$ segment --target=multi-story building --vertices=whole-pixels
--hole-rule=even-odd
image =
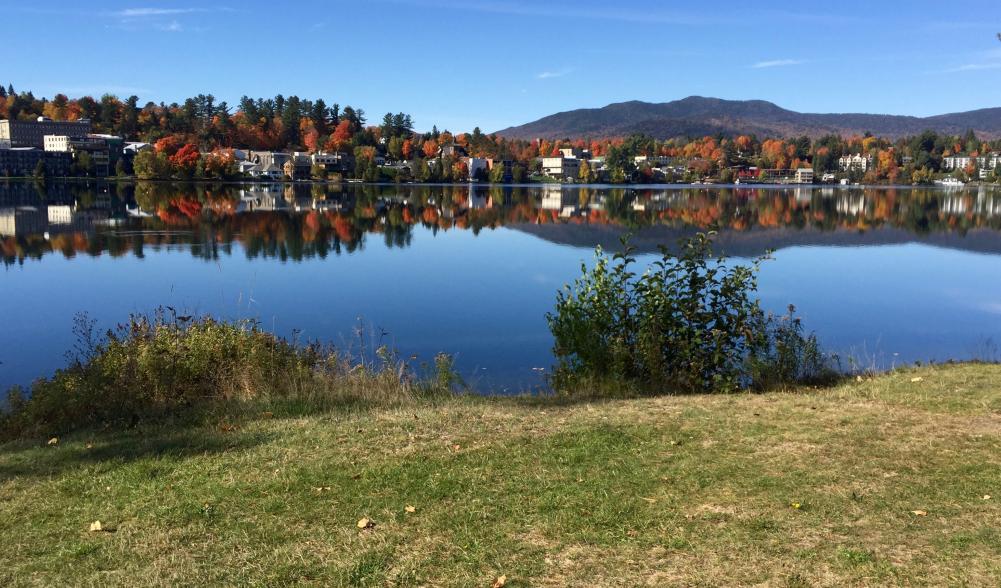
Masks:
[[[43,138],[44,152],[70,153],[74,161],[79,162],[81,154],[86,153],[90,159],[93,169],[93,174],[100,178],[110,175],[113,151],[116,156],[122,151],[111,147],[112,142],[122,143],[119,137],[100,135],[94,135],[79,137],[75,137],[63,135],[45,135]],[[117,156],[113,159],[117,162]]]
[[[91,133],[91,122],[86,119],[72,122],[68,121],[53,121],[45,117],[38,117],[37,121],[22,121],[0,120],[0,142],[7,142],[12,147],[32,147],[40,149],[44,147],[44,136],[49,135],[61,135],[74,137],[85,136]]]
[[[308,179],[311,174],[312,159],[309,154],[297,152],[283,164],[282,169],[286,177],[293,180],[302,179]]]
[[[643,164],[647,164],[654,168],[662,168],[670,163],[670,158],[665,156],[647,156],[636,156],[633,158],[635,166],[642,166]]]
[[[16,207],[0,208],[0,236],[6,237],[30,234],[42,234],[48,226],[46,217],[41,210],[33,206],[22,206]]]
[[[247,160],[251,162],[259,165],[262,170],[266,170],[272,166],[274,166],[280,170],[286,162],[290,160],[292,156],[291,154],[282,152],[256,151],[249,151]]]
[[[485,177],[490,167],[486,158],[468,157],[463,159],[466,162],[468,170],[468,179],[473,180],[483,176]]]
[[[873,166],[873,159],[872,155],[866,155],[856,154],[854,155],[845,155],[839,158],[839,169],[842,171],[858,171],[864,173]]]
[[[557,178],[561,180],[576,180],[579,176],[580,162],[577,158],[557,157],[547,157],[542,159],[542,173],[547,176]]]
[[[40,160],[44,164],[46,175],[51,176],[69,176],[71,172],[72,154],[63,152],[47,152],[39,149],[27,148],[12,148],[10,149],[0,149],[0,176],[13,177],[25,177],[33,175]]]
[[[346,172],[354,169],[354,157],[348,153],[340,152],[317,152],[312,155],[312,164],[323,166],[327,172]]]
[[[447,157],[451,156],[456,157],[462,157],[469,156],[464,147],[457,145],[453,142],[441,144],[438,150],[438,157]]]
[[[496,159],[488,158],[486,160],[488,172],[492,172],[495,166],[503,166],[503,182],[509,182],[513,180],[513,161],[509,159]]]
[[[943,168],[947,170],[966,169],[972,165],[982,170],[986,169],[991,170],[995,169],[1001,161],[1001,155],[997,154],[992,154],[985,156],[973,157],[969,155],[956,155],[942,158]]]

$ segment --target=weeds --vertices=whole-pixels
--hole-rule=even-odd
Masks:
[[[8,392],[8,410],[0,416],[0,437],[51,434],[84,427],[105,426],[133,426],[144,421],[195,414],[210,409],[281,403],[298,410],[323,410],[346,404],[394,404],[420,397],[451,394],[461,385],[449,356],[441,356],[418,373],[384,345],[376,350],[376,360],[359,360],[332,347],[316,343],[300,345],[262,330],[256,321],[221,322],[209,317],[180,316],[168,307],[149,315],[131,315],[128,321],[100,336],[95,335],[93,323],[82,314],[74,321],[77,343],[68,355],[68,365],[49,378],[36,381],[28,392],[16,387]]]

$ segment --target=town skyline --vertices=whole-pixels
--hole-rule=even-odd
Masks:
[[[206,92],[235,105],[241,95],[315,95],[345,104],[362,104],[370,114],[404,109],[413,115],[417,130],[443,129],[495,131],[562,111],[632,100],[664,102],[691,95],[767,100],[799,112],[856,112],[924,116],[998,106],[1001,62],[996,20],[973,17],[995,8],[989,2],[976,0],[954,14],[943,14],[940,6],[924,1],[895,6],[843,3],[835,10],[748,8],[734,2],[710,9],[654,7],[629,0],[612,10],[598,3],[454,2],[443,0],[379,0],[363,3],[302,2],[286,19],[260,16],[271,7],[253,1],[230,5],[110,2],[93,11],[60,0],[42,8],[8,7],[20,25],[8,31],[13,44],[34,47],[35,59],[10,60],[5,66],[5,81],[49,97],[58,92],[99,96],[106,93],[168,103]],[[93,42],[95,35],[112,38],[120,49],[106,59],[67,59],[64,48]],[[63,39],[63,43],[36,43],[50,35]]]

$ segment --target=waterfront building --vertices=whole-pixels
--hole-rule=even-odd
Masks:
[[[839,169],[842,171],[858,171],[864,173],[873,166],[873,157],[869,155],[864,156],[860,154],[853,155],[846,155],[839,158]]]
[[[573,180],[579,178],[580,160],[561,156],[562,157],[548,157],[542,158],[542,171],[543,175],[563,180]]]
[[[45,117],[39,117],[34,121],[22,121],[0,120],[0,142],[9,143],[11,148],[22,147],[31,147],[40,149],[44,148],[44,136],[49,135],[62,135],[74,137],[85,136],[91,133],[91,122],[85,118],[78,121],[53,121]]]
[[[72,155],[66,152],[47,152],[40,149],[30,148],[11,148],[9,149],[0,149],[0,177],[26,177],[34,174],[39,162],[42,161],[45,167],[46,175],[51,176],[69,176],[71,171]]]

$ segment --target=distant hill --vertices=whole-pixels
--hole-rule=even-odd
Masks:
[[[762,136],[787,137],[804,135],[814,137],[830,134],[852,135],[870,132],[878,136],[891,138],[922,133],[925,129],[948,134],[961,134],[972,128],[982,137],[1001,138],[1001,107],[927,117],[851,113],[843,114],[816,114],[795,112],[761,100],[737,101],[692,96],[681,100],[657,104],[638,101],[611,104],[602,108],[573,110],[552,115],[527,124],[498,131],[499,136],[523,139],[581,137],[600,138],[623,137],[636,133],[642,133],[661,139],[684,136],[756,134]]]

